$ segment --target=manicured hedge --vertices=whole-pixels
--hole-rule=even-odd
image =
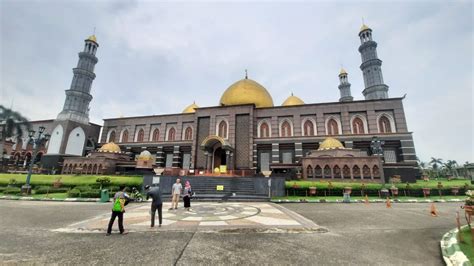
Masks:
[[[63,187],[57,188],[45,186],[41,186],[34,189],[35,194],[39,194],[56,193],[65,193],[69,191],[70,189],[67,187]]]
[[[21,193],[21,189],[16,187],[7,187],[7,188],[3,190],[3,193],[7,195],[14,195],[19,194]]]
[[[77,186],[93,186],[97,188],[100,186],[96,181],[98,177],[105,177],[98,175],[49,175],[33,174],[31,178],[31,186],[53,186],[53,183],[59,178],[61,178],[62,187],[69,187],[71,188]],[[111,181],[110,186],[120,186],[122,185],[130,187],[136,186],[141,186],[143,180],[143,176],[108,176]],[[11,179],[15,179],[19,187],[26,183],[26,174],[8,174],[2,173],[0,176],[0,186],[7,186],[10,182]]]

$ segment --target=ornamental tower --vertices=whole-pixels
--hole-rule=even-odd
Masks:
[[[377,56],[377,43],[372,40],[372,31],[367,25],[363,24],[360,30],[359,35],[361,42],[359,49],[360,54],[361,52],[362,63],[360,67],[363,73],[365,88],[363,91],[363,96],[364,94],[366,100],[377,99],[383,99],[388,98],[388,87],[383,81],[382,71],[381,68],[382,62]]]
[[[89,124],[89,104],[93,97],[90,93],[92,83],[96,76],[94,73],[95,64],[99,61],[95,55],[99,46],[94,34],[85,40],[84,50],[79,53],[79,60],[76,68],[73,69],[74,76],[69,90],[66,90],[66,97],[63,109],[58,115],[57,119],[62,121],[67,120],[78,122],[84,124]]]
[[[351,92],[350,88],[351,84],[348,81],[348,75],[346,71],[342,68],[341,68],[339,76],[340,83],[338,87],[339,88],[341,97],[340,97],[339,101],[342,102],[353,101],[353,97],[351,96]]]

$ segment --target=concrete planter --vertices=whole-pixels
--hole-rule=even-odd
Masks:
[[[350,187],[345,187],[344,189],[344,193],[346,193],[350,195],[352,191],[352,188]]]
[[[309,195],[311,196],[315,196],[317,191],[317,188],[315,187],[309,187]]]
[[[429,197],[430,195],[430,193],[431,189],[429,188],[423,188],[422,191],[423,189],[423,193],[424,197]]]

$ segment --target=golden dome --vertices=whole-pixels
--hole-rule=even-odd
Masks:
[[[220,105],[227,106],[231,105],[250,104],[255,104],[256,108],[269,107],[273,107],[273,101],[271,96],[265,88],[256,81],[246,78],[236,82],[229,87],[223,94],[220,100]]]
[[[282,104],[282,106],[291,106],[300,105],[304,105],[304,102],[298,97],[293,95],[293,92]]]
[[[371,30],[370,29],[366,24],[363,24],[360,29],[360,32],[367,30]]]
[[[96,43],[97,43],[97,40],[95,35],[90,35],[92,36],[89,36],[86,40],[92,41]]]
[[[139,160],[151,160],[152,158],[152,156],[150,152],[146,150],[145,150],[143,151],[142,151],[138,157]]]
[[[334,138],[328,137],[320,145],[318,150],[322,150],[339,149],[344,149],[344,147],[342,143],[338,140]]]
[[[339,76],[340,75],[347,74],[346,70],[343,68],[341,68]]]
[[[109,142],[109,143],[103,145],[98,151],[101,152],[121,153],[121,150],[119,146],[113,142]]]
[[[182,112],[183,113],[195,113],[196,110],[194,109],[199,108],[199,106],[195,104],[195,102],[193,102],[193,104],[190,105],[185,108]]]

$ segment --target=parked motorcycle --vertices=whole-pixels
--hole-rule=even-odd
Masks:
[[[131,201],[138,202],[143,202],[143,197],[141,193],[140,194],[139,190],[134,187],[132,187],[132,192],[131,190],[130,197]]]

